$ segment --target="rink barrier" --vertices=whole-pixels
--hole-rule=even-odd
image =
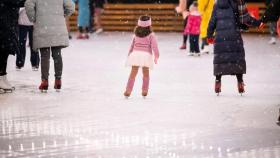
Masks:
[[[159,32],[181,32],[183,29],[183,19],[181,15],[176,13],[174,8],[178,5],[176,4],[106,4],[104,7],[104,12],[101,18],[102,23],[104,31],[133,31],[134,28],[140,15],[146,14],[152,16],[153,24],[153,30]],[[251,8],[257,7],[259,11],[259,17],[263,14],[266,8],[264,3],[247,3],[248,7]],[[70,27],[71,31],[77,31],[77,10],[71,18],[70,16]],[[268,28],[266,26],[264,30],[260,30],[256,28],[250,29],[249,32],[259,33],[262,32],[268,32]],[[77,9],[78,11],[78,6]]]

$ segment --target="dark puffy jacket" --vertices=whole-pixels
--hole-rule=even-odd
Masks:
[[[13,55],[19,51],[18,32],[18,22],[19,12],[19,8],[24,6],[24,4],[25,0],[1,0],[0,3],[0,53],[2,53],[13,54]]]
[[[207,34],[208,38],[212,38],[215,31],[214,46],[214,75],[225,75],[246,74],[246,68],[245,53],[243,45],[243,41],[241,35],[238,22],[237,21],[238,17],[235,13],[237,8],[237,4],[232,0],[218,0],[215,4],[211,19],[209,23],[208,30]]]
[[[270,21],[277,21],[279,19],[280,13],[280,0],[272,0],[264,14],[261,19],[262,22],[266,23]]]

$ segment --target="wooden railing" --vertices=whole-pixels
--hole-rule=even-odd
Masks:
[[[106,4],[104,7],[104,12],[101,18],[102,24],[105,31],[133,31],[134,28],[140,15],[144,15],[146,14],[151,16],[153,21],[153,31],[172,32],[179,32],[183,30],[183,20],[182,16],[176,13],[175,10],[176,4]],[[71,31],[77,31],[77,11],[70,19],[70,25]],[[265,5],[262,3],[249,3],[247,7],[258,7],[260,11],[260,16],[262,15],[265,9]],[[260,32],[260,30],[256,29],[250,29],[250,32]],[[268,32],[266,27],[264,32]]]

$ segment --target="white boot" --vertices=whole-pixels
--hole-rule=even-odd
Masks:
[[[7,75],[3,75],[5,76],[0,76],[0,89],[9,90],[13,90],[14,88],[7,80]]]
[[[209,54],[210,52],[210,46],[209,45],[205,45],[204,47],[205,48],[201,50],[201,53],[205,53]]]
[[[276,38],[275,37],[271,37],[270,41],[267,43],[272,44],[276,44]]]

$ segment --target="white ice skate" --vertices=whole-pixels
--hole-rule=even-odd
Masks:
[[[103,30],[104,29],[100,28],[96,30],[95,33],[95,34],[99,34],[103,32]]]
[[[189,56],[194,56],[194,53],[193,52],[189,52],[188,55]]]
[[[38,67],[34,66],[32,67],[32,71],[38,71],[40,69]]]
[[[0,86],[1,92],[5,92],[3,93],[9,92],[13,92],[15,89],[15,87],[14,87],[8,82],[6,74],[5,76],[0,76]]]
[[[204,47],[201,51],[201,53],[206,54],[210,54],[210,46],[208,45],[209,46],[204,46]]]
[[[276,38],[274,37],[272,37],[268,43],[273,45],[276,44]]]

